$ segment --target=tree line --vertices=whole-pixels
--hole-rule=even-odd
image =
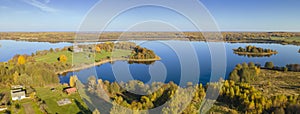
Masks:
[[[220,91],[220,96],[218,97],[218,101],[223,103],[227,105],[229,107],[243,113],[268,113],[283,114],[287,113],[288,114],[295,114],[300,112],[300,99],[299,95],[295,95],[287,96],[283,95],[273,96],[269,98],[265,96],[259,91],[255,88],[247,83],[236,83],[232,80],[228,81],[229,80],[226,80]]]
[[[223,32],[219,33],[215,32],[128,32],[124,33],[120,32],[104,32],[100,34],[93,32],[82,32],[78,33],[72,32],[0,32],[0,39],[22,40],[33,41],[44,41],[55,42],[66,41],[70,42],[79,41],[91,41],[108,40],[131,39],[137,39],[135,40],[144,39],[187,39],[193,41],[198,40],[205,41],[206,39],[226,41],[255,41],[253,40],[259,41],[276,42],[281,43],[286,41],[282,40],[277,41],[272,39],[272,37],[276,37],[288,39],[294,37],[300,37],[300,32]],[[221,40],[220,37],[224,37]],[[297,44],[297,41],[293,42]],[[81,37],[76,37],[76,35],[79,36]],[[48,40],[51,39],[51,41]]]
[[[299,95],[290,95],[292,96],[281,95],[269,97],[264,96],[262,93],[253,86],[245,82],[236,82],[232,80],[222,80],[219,82],[209,83],[204,86],[201,84],[195,84],[189,83],[183,87],[179,86],[172,82],[167,83],[159,82],[154,82],[151,84],[144,84],[142,81],[132,80],[126,83],[122,82],[114,82],[104,81],[100,79],[98,80],[93,76],[88,79],[88,83],[86,87],[87,92],[106,101],[112,101],[112,105],[109,112],[114,113],[162,113],[166,114],[170,113],[199,114],[205,106],[202,102],[207,102],[215,97],[206,94],[208,87],[212,87],[214,92],[216,92],[220,94],[217,99],[218,102],[231,109],[228,113],[286,113],[290,114],[299,113],[300,105],[300,99]],[[210,112],[214,112],[214,110],[209,110]],[[248,68],[250,65],[247,65]]]
[[[0,65],[0,86],[3,87],[9,87],[12,85],[21,85],[37,87],[42,87],[46,85],[52,84],[56,84],[60,83],[58,78],[53,69],[56,69],[52,65],[44,63],[39,63],[29,62],[30,60],[30,56],[16,55],[13,59],[8,62],[1,62]]]

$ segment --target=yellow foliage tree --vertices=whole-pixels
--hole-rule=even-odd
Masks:
[[[59,60],[61,62],[66,62],[67,61],[67,57],[64,55],[60,55]]]
[[[249,105],[248,104],[248,109],[255,109],[255,105],[254,101],[251,101]]]
[[[25,64],[26,61],[24,56],[20,55],[18,58],[18,64]]]
[[[260,73],[260,68],[256,67],[255,68],[256,75],[259,75]]]
[[[75,87],[76,85],[77,77],[75,76],[71,76],[70,79],[69,83],[70,87]]]
[[[97,53],[100,53],[101,51],[100,47],[96,46],[95,50],[96,50]]]

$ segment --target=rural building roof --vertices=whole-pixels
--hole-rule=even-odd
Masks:
[[[73,93],[77,91],[78,90],[74,87],[72,88],[68,88],[63,91],[67,92],[69,95],[69,93]]]
[[[13,93],[12,91],[12,95],[11,93],[12,97],[14,97],[25,96],[25,91],[14,91]]]

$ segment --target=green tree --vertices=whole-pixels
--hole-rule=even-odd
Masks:
[[[252,62],[249,62],[248,64],[249,68],[254,68],[255,66],[256,65]]]
[[[242,68],[248,68],[248,64],[244,62],[243,64],[242,62]]]
[[[244,68],[240,70],[239,74],[241,78],[241,81],[244,82],[249,82],[251,78],[251,77],[250,73],[248,69],[244,69]]]
[[[274,66],[273,62],[266,62],[265,64],[265,68],[272,69]]]

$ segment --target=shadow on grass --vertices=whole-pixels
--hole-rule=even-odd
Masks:
[[[75,100],[75,102],[77,106],[80,110],[81,111],[76,114],[92,114],[92,113],[89,109],[85,107],[77,100]]]

